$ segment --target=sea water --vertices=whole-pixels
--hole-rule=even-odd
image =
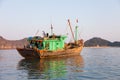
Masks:
[[[25,59],[19,55],[19,53],[15,50],[0,50],[0,80],[120,80],[120,48],[84,48],[79,56],[66,57],[62,58],[46,59]]]

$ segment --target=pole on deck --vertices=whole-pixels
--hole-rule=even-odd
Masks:
[[[78,25],[77,26],[76,24],[75,31],[75,42],[77,45],[78,37]],[[76,23],[78,24],[78,20],[77,18]]]
[[[69,19],[68,18],[68,22],[72,35],[74,42],[75,40],[74,35],[71,24]]]
[[[51,23],[51,35],[53,35],[53,25]]]

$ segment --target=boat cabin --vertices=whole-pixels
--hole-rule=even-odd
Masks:
[[[66,36],[51,36],[47,37],[43,37],[45,38],[38,37],[28,38],[28,40],[30,44],[31,47],[32,45],[32,48],[36,48],[35,47],[40,50],[44,50],[51,51],[61,50],[64,49]]]

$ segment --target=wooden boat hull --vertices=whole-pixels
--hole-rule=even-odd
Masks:
[[[57,51],[43,51],[35,49],[31,49],[23,48],[24,49],[17,48],[17,50],[21,56],[23,56],[25,58],[50,58],[63,57],[69,56],[80,55],[80,53],[82,50],[83,46],[79,47],[70,49],[61,50]]]
[[[22,56],[26,58],[39,58],[39,54],[33,49],[23,48],[17,48],[17,50],[21,56]]]

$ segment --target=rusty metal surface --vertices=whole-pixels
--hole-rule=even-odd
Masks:
[[[31,49],[27,49],[23,48],[25,49],[20,49],[20,48],[16,50],[20,53],[20,55],[26,58],[49,58],[62,57],[71,56],[76,55],[80,55],[81,49],[82,51],[83,46],[80,47],[71,49],[69,49],[57,51],[52,52],[54,51],[44,51]]]

